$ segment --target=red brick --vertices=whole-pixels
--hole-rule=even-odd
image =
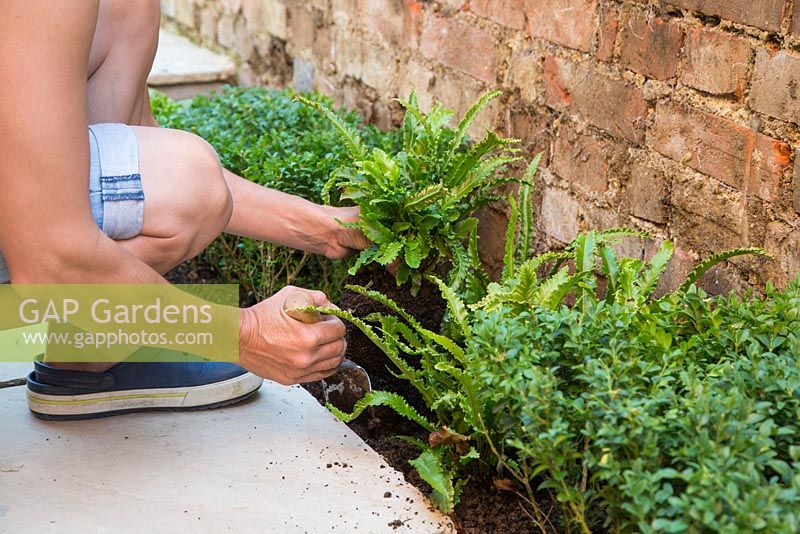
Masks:
[[[411,0],[359,0],[359,8],[360,20],[363,27],[372,32],[383,36],[390,41],[412,49],[417,47],[422,19],[422,6],[419,2]]]
[[[592,124],[604,129],[614,136],[624,138],[634,143],[641,143],[644,139],[644,123],[647,113],[647,107],[641,90],[622,81],[611,79],[594,71],[591,64],[580,64],[547,55],[544,60],[544,73],[546,104],[551,107],[577,113]]]
[[[528,23],[528,31],[531,36],[541,38],[576,49],[586,52],[590,50],[594,37],[597,22],[598,0],[554,0],[538,1],[526,0],[525,7]]]
[[[620,55],[620,62],[624,65],[635,71],[658,80],[665,81],[674,76],[676,72],[680,53],[683,42],[683,31],[677,23],[663,20],[659,17],[651,17],[639,10],[630,14],[627,22],[623,24],[622,35],[622,45]]]
[[[514,29],[519,30],[523,29],[525,24],[524,0],[473,0],[470,5],[471,9],[475,14],[493,21],[504,26]]]
[[[495,83],[497,76],[498,57],[497,42],[494,36],[480,28],[473,26],[432,13],[427,17],[423,29],[421,43],[422,54],[429,59],[438,61],[447,66],[475,77],[488,83]]]
[[[602,61],[608,61],[612,59],[619,25],[619,8],[608,0],[605,0],[600,7],[599,31],[597,40],[596,57]]]
[[[740,99],[747,85],[748,67],[752,50],[746,40],[721,32],[694,28],[688,34],[686,44],[686,61],[681,78],[682,82],[697,89],[713,94],[736,94]]]
[[[654,122],[648,144],[660,153],[737,189],[747,188],[754,195],[768,202],[774,200],[778,192],[781,176],[791,165],[791,152],[788,145],[765,135],[753,132],[726,119],[695,110],[690,110],[670,104],[660,104],[657,108]]]
[[[663,172],[637,161],[630,166],[630,179],[627,185],[625,195],[625,203],[630,214],[636,217],[658,223],[666,223],[668,218],[668,202],[669,188]]]
[[[715,15],[725,19],[771,31],[779,31],[787,0],[668,0],[669,3],[685,9],[700,12],[707,15]]]
[[[776,118],[800,124],[800,57],[794,56],[784,52],[771,53],[761,48],[757,53],[750,95],[750,106],[757,111]]]
[[[552,170],[564,180],[583,189],[596,193],[603,193],[608,189],[609,175],[611,165],[610,156],[612,142],[596,139],[590,135],[577,134],[570,128],[560,128],[554,151]]]

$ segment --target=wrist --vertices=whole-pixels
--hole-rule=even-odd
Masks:
[[[249,349],[252,343],[252,338],[256,323],[256,319],[253,310],[250,308],[239,308],[239,348],[240,364],[244,365],[246,359],[245,355],[249,353]]]

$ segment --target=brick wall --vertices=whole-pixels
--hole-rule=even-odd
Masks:
[[[165,20],[206,44],[232,52],[242,63],[241,82],[313,87],[362,112],[374,123],[389,127],[401,114],[391,99],[416,88],[424,105],[437,98],[461,113],[486,88],[502,88],[505,95],[482,117],[480,127],[490,127],[522,139],[526,151],[547,153],[534,200],[538,208],[539,248],[569,241],[579,230],[627,225],[674,241],[679,249],[669,271],[676,281],[696,258],[727,247],[762,246],[775,256],[774,262],[744,258],[707,276],[705,286],[714,292],[772,280],[781,287],[800,270],[800,166],[795,167],[800,137],[800,0],[311,0],[163,0]],[[501,206],[483,213],[483,245],[487,258],[497,261],[497,246],[505,221]],[[644,245],[626,243],[625,253],[646,257],[654,251],[658,240]]]

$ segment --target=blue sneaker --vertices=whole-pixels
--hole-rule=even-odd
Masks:
[[[92,419],[132,412],[153,411],[186,411],[212,409],[240,402],[254,395],[264,380],[231,363],[201,361],[197,362],[122,362],[103,372],[87,372],[60,369],[41,362],[34,362],[34,370],[27,378],[27,397],[30,410],[37,417],[50,420]]]

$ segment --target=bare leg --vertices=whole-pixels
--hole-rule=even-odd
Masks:
[[[88,104],[90,124],[108,122],[147,126],[158,126],[151,114],[146,82],[157,49],[160,15],[160,0],[100,0],[98,18],[89,59]]]

